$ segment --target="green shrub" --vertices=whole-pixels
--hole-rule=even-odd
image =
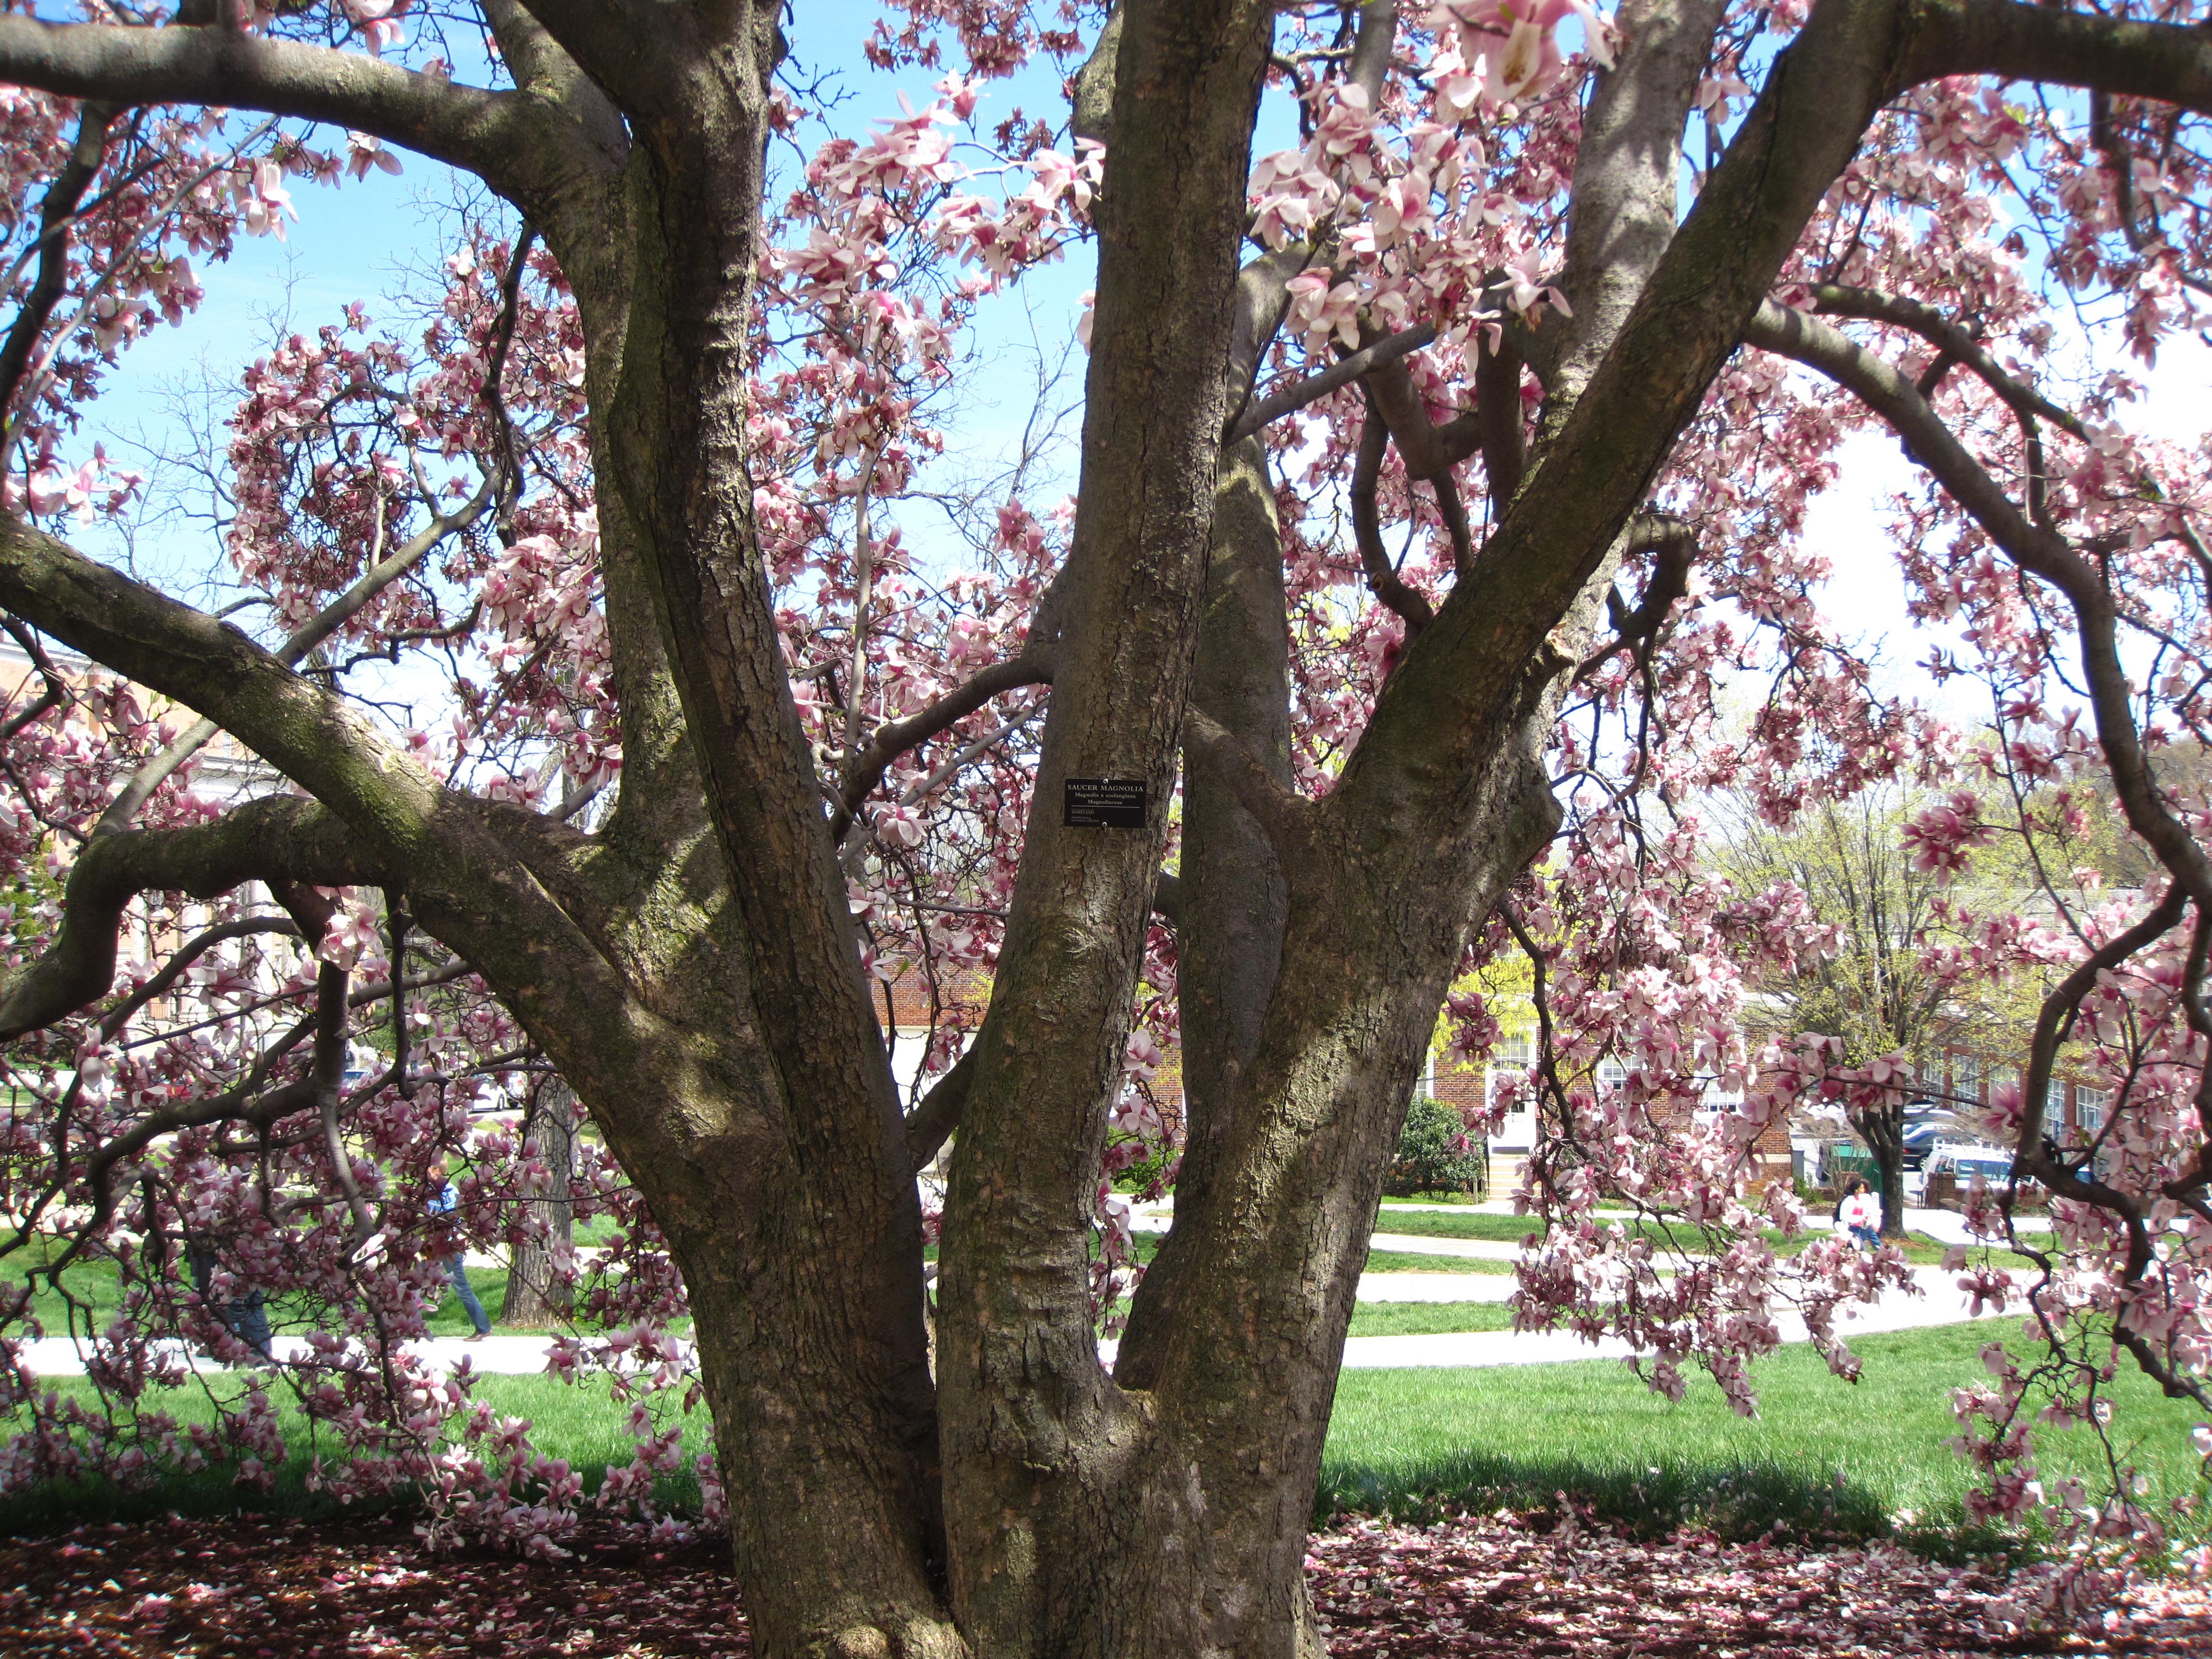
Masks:
[[[1385,1191],[1392,1196],[1410,1197],[1421,1193],[1480,1192],[1486,1187],[1486,1146],[1480,1136],[1468,1136],[1457,1110],[1433,1099],[1417,1097],[1410,1106],[1395,1158],[1385,1176]]]

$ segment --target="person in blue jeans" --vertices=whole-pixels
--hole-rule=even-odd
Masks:
[[[467,1278],[464,1255],[458,1250],[440,1261],[474,1328],[472,1334],[462,1340],[467,1342],[480,1342],[489,1335],[492,1324]],[[424,1206],[427,1215],[451,1214],[458,1206],[457,1190],[449,1179],[447,1164],[441,1158],[432,1164],[428,1172],[429,1183],[439,1189],[436,1196]]]
[[[1838,1220],[1847,1228],[1857,1246],[1863,1251],[1879,1249],[1881,1211],[1879,1199],[1872,1193],[1865,1177],[1852,1177],[1838,1211]]]
[[[203,1240],[192,1237],[186,1245],[194,1286],[203,1303],[234,1336],[254,1352],[262,1365],[273,1364],[272,1334],[263,1292],[257,1287],[219,1303],[211,1298],[210,1291],[219,1265],[214,1246]]]

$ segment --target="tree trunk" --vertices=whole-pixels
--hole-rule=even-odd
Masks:
[[[501,1324],[534,1328],[551,1326],[571,1311],[566,1270],[573,1256],[573,1202],[569,1192],[574,1174],[575,1097],[564,1079],[556,1074],[544,1079],[534,1091],[522,1128],[524,1157],[539,1161],[546,1170],[546,1195],[528,1201],[526,1216],[536,1227],[513,1248],[507,1287],[500,1317]]]
[[[1881,1191],[1881,1233],[1886,1237],[1902,1238],[1905,1232],[1905,1195],[1904,1149],[1900,1134],[1890,1138],[1879,1152]]]
[[[1168,818],[1203,601],[1232,337],[1252,123],[1273,34],[1272,9],[1254,0],[1129,0],[1120,45],[1098,225],[1099,268],[1083,434],[1082,483],[1064,584],[1068,608],[1031,815],[989,1012],[975,1042],[975,1081],[954,1152],[946,1204],[939,1352],[952,1605],[979,1654],[1110,1658],[1274,1650],[1244,1644],[1237,1616],[1249,1607],[1242,1563],[1217,1560],[1206,1495],[1182,1431],[1164,1432],[1160,1404],[1117,1385],[1101,1368],[1089,1302],[1089,1220]],[[1142,832],[1068,829],[1055,809],[1064,780],[1091,775],[1143,781],[1153,806]]]
[[[1905,1234],[1904,1121],[1901,1099],[1896,1105],[1879,1105],[1856,1115],[1856,1125],[1872,1153],[1879,1179],[1882,1236],[1900,1238]]]
[[[726,904],[713,920],[694,909],[679,929],[677,883],[671,880],[638,908],[659,921],[631,941],[653,1011],[631,1013],[656,1039],[629,1065],[605,1065],[606,1035],[580,1020],[529,1022],[640,1187],[684,1280],[719,1462],[732,1493],[731,1534],[757,1649],[767,1659],[800,1655],[897,1655],[948,1659],[965,1653],[941,1601],[944,1547],[923,1328],[919,1237],[855,1237],[851,1211],[826,1205],[810,1171],[805,1121],[781,1100]],[[903,1346],[885,1342],[864,1253],[900,1249],[913,1270]],[[850,1171],[863,1198],[869,1170]]]

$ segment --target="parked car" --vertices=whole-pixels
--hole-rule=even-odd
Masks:
[[[1992,1187],[2009,1180],[2013,1165],[2013,1153],[2006,1149],[1982,1144],[1951,1144],[1938,1147],[1929,1158],[1925,1169],[1929,1176],[1948,1174],[1962,1186],[1978,1177]]]
[[[1931,1121],[1923,1121],[1909,1125],[1905,1133],[1903,1153],[1904,1166],[1907,1171],[1921,1171],[1929,1157],[1942,1146],[1954,1142],[1956,1137],[1955,1131]]]

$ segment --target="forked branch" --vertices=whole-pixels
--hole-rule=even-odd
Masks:
[[[211,824],[126,832],[103,838],[88,846],[70,872],[61,927],[48,948],[9,988],[0,1001],[0,1041],[9,1041],[50,1024],[106,995],[112,985],[120,924],[126,905],[142,891],[184,891],[198,898],[213,898],[250,880],[287,880],[333,886],[381,878],[373,860],[337,820],[317,804],[289,795],[248,802]]]
[[[106,133],[118,111],[111,103],[88,102],[80,112],[78,132],[69,157],[48,185],[41,202],[38,272],[0,348],[0,417],[13,408],[24,385],[36,345],[66,287],[69,258],[69,230],[84,194],[98,175],[104,159]]]
[[[0,80],[69,96],[124,105],[177,103],[252,109],[359,129],[473,173],[505,198],[528,206],[550,198],[562,175],[576,168],[603,169],[608,161],[567,119],[537,99],[474,88],[368,56],[217,27],[55,24],[15,14],[0,18]]]
[[[1404,621],[1409,635],[1419,633],[1433,620],[1434,611],[1425,596],[1405,582],[1390,559],[1382,541],[1378,498],[1382,466],[1386,455],[1389,434],[1383,419],[1370,407],[1356,456],[1351,486],[1351,505],[1355,538],[1369,586],[1378,599]]]

